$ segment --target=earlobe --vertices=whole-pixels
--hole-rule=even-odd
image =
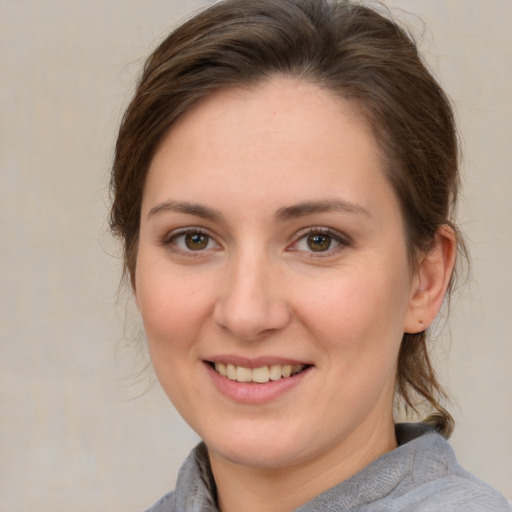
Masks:
[[[442,225],[436,235],[435,243],[431,250],[422,256],[419,262],[412,288],[408,311],[404,327],[404,333],[414,333],[423,331],[433,322],[442,305],[447,290],[449,285],[455,261],[456,251],[456,236],[454,231],[449,225]]]

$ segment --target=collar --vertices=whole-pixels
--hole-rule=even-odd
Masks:
[[[421,470],[424,474],[430,470],[435,474],[439,471],[440,464],[446,468],[455,462],[455,457],[447,442],[430,426],[424,423],[403,423],[395,426],[398,448],[387,453],[350,478],[327,490],[299,508],[295,512],[311,512],[323,510],[334,510],[330,508],[336,503],[336,510],[353,509],[372,503],[389,495],[399,488],[405,480],[412,478],[416,466],[421,465]],[[180,470],[174,495],[176,510],[185,510],[189,512],[218,512],[216,505],[216,488],[212,473],[207,449],[204,443],[200,443],[189,455]],[[419,453],[432,454],[432,458],[418,457]]]

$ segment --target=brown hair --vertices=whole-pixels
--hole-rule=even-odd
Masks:
[[[215,4],[180,26],[165,39],[147,60],[134,96],[124,116],[118,135],[111,179],[113,199],[110,221],[112,231],[123,239],[124,247],[125,275],[129,275],[133,287],[137,252],[142,195],[148,169],[156,148],[171,125],[199,99],[220,89],[236,86],[250,86],[276,75],[292,76],[315,84],[355,103],[366,118],[381,149],[387,175],[398,197],[405,222],[411,265],[415,265],[417,252],[430,250],[440,226],[447,224],[456,230],[452,221],[459,182],[457,140],[451,107],[443,91],[423,64],[413,39],[388,16],[347,0],[226,0]],[[438,401],[444,395],[429,359],[426,331],[414,334],[404,333],[398,362],[397,394],[402,397],[405,407],[417,411],[418,399],[428,403],[436,412],[428,418],[447,437],[453,428],[453,419]]]

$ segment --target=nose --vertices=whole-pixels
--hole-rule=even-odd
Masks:
[[[285,296],[282,279],[282,271],[277,264],[272,265],[268,260],[251,255],[247,257],[240,257],[230,264],[225,276],[214,310],[213,315],[215,323],[241,341],[254,341],[259,340],[273,332],[283,329],[290,321],[290,311]]]

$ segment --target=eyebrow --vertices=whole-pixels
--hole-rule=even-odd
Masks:
[[[370,218],[373,217],[368,210],[358,204],[339,199],[328,199],[324,200],[303,202],[288,207],[280,208],[276,213],[277,220],[282,221],[288,220],[294,218],[298,218],[312,214],[333,211],[337,211],[355,214],[362,214]]]
[[[370,218],[372,217],[369,211],[358,204],[339,199],[324,199],[326,200],[308,201],[281,208],[276,211],[275,218],[279,221],[283,221],[306,216],[312,214],[333,211],[339,211],[354,214],[362,214]],[[148,218],[163,212],[175,212],[187,214],[214,221],[219,221],[223,220],[222,214],[218,211],[200,204],[194,203],[169,200],[158,204],[149,211]]]
[[[174,201],[170,200],[158,204],[149,211],[148,218],[154,215],[165,212],[175,212],[187,214],[211,220],[217,221],[222,220],[222,215],[217,211],[208,207],[195,203]]]

